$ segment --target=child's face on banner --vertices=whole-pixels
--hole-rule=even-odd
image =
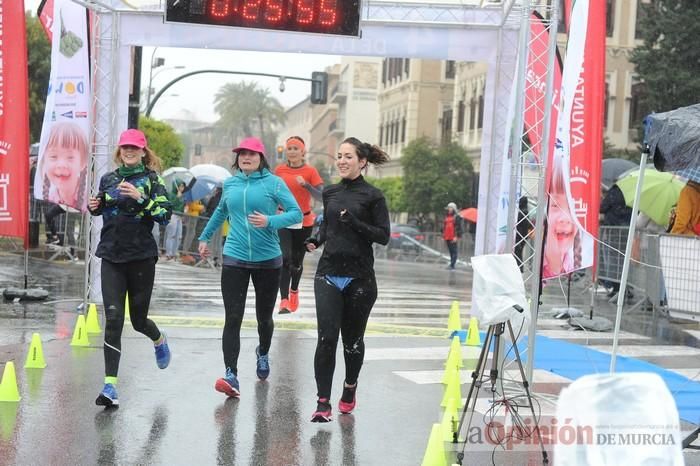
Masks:
[[[570,211],[567,198],[565,194],[559,194],[555,195],[550,195],[551,199],[548,217],[548,236],[556,241],[559,245],[560,249],[573,246],[576,231],[576,227]]]
[[[82,166],[80,151],[76,149],[60,147],[49,147],[44,155],[46,166],[45,173],[51,183],[60,191],[74,190],[78,182]]]

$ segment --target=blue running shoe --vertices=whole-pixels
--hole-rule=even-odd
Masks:
[[[269,355],[260,355],[260,347],[258,346],[255,351],[257,358],[257,367],[256,371],[257,375],[260,380],[265,380],[269,375],[270,371],[269,360]]]
[[[95,401],[96,405],[101,406],[110,407],[119,405],[118,397],[115,386],[110,383],[106,383],[103,389]]]
[[[158,345],[154,345],[155,349],[155,353],[157,365],[160,369],[164,369],[168,367],[171,359],[171,353],[167,341],[167,337],[165,333],[161,332],[162,337],[163,335],[163,342]]]
[[[234,375],[230,368],[227,368],[225,377],[218,379],[215,384],[215,390],[225,394],[230,397],[240,398],[239,382],[235,374]]]

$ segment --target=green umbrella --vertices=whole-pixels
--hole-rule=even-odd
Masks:
[[[670,209],[677,203],[680,193],[685,184],[678,176],[668,172],[660,172],[654,169],[645,169],[639,204],[639,210],[648,216],[659,225],[667,225]],[[616,183],[624,195],[627,206],[633,206],[637,183],[639,178],[639,169],[621,177]]]

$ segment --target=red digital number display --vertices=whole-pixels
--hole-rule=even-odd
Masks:
[[[359,36],[360,0],[168,0],[166,8],[166,22],[176,22],[254,28],[355,36]]]

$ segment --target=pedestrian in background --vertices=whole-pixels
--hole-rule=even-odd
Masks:
[[[323,192],[324,217],[317,236],[307,238],[307,251],[313,251],[324,244],[324,249],[318,264],[314,282],[318,335],[314,364],[318,400],[316,410],[312,415],[311,422],[329,422],[332,417],[330,399],[339,333],[342,335],[345,376],[342,395],[338,405],[339,412],[346,414],[352,412],[356,405],[356,392],[358,379],[364,357],[364,335],[369,315],[377,297],[377,287],[374,269],[373,243],[388,244],[390,236],[390,223],[388,211],[383,193],[365,181],[361,171],[370,164],[381,165],[389,160],[388,155],[378,147],[352,137],[344,140],[338,150],[336,165],[341,179],[340,183],[326,187]]]
[[[216,381],[214,388],[230,397],[240,397],[237,362],[240,350],[240,330],[244,312],[248,286],[251,279],[255,290],[256,317],[258,325],[259,344],[256,348],[256,372],[259,379],[264,380],[269,376],[270,370],[268,354],[274,329],[273,314],[279,283],[282,256],[277,230],[302,221],[302,214],[293,196],[282,179],[270,173],[263,143],[258,138],[250,137],[243,140],[233,151],[237,155],[233,166],[237,169],[235,175],[225,180],[221,200],[199,238],[199,253],[205,259],[210,253],[207,243],[227,218],[230,226],[223,253],[223,265],[221,279],[221,286],[225,309],[225,321],[222,339],[222,348],[225,366],[225,376]],[[283,213],[277,213],[279,205],[283,208]]]
[[[450,256],[450,262],[448,269],[453,270],[455,269],[457,258],[458,260],[458,240],[462,237],[463,229],[461,218],[457,213],[457,207],[454,202],[450,202],[445,208],[446,212],[443,222],[442,235],[446,243]]]
[[[297,311],[299,303],[299,284],[303,269],[303,262],[306,250],[304,242],[311,234],[314,223],[314,216],[311,206],[311,198],[321,200],[323,185],[323,181],[315,167],[306,164],[304,158],[306,152],[303,139],[298,136],[292,136],[286,140],[286,151],[287,163],[278,165],[275,170],[275,174],[283,179],[295,198],[303,214],[303,219],[302,223],[278,230],[283,256],[283,263],[280,281],[280,301],[279,313],[284,314]]]
[[[172,208],[172,216],[165,230],[165,252],[167,260],[173,260],[177,258],[179,248],[182,237],[182,232],[183,228],[182,217],[184,213],[184,191],[186,186],[183,180],[175,179],[169,198]]]
[[[168,367],[171,357],[166,336],[147,316],[153,287],[158,251],[152,232],[154,223],[167,224],[171,215],[171,208],[163,180],[156,172],[160,167],[160,159],[147,145],[146,137],[140,130],[128,129],[121,134],[113,159],[119,167],[101,178],[97,197],[91,197],[88,202],[88,210],[93,216],[102,215],[103,223],[96,255],[101,258],[101,285],[106,321],[104,341],[105,385],[95,401],[97,405],[108,407],[119,405],[116,388],[121,351],[121,335],[124,323],[126,298],[128,293],[130,316],[133,328],[153,341],[157,366],[161,369]]]

